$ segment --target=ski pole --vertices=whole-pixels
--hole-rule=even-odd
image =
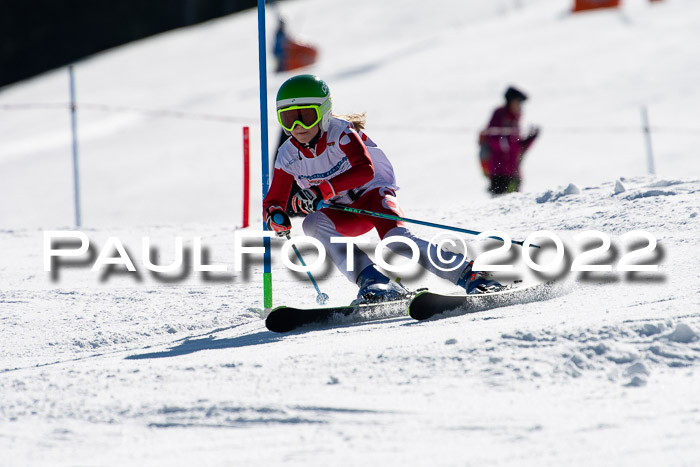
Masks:
[[[321,292],[320,289],[312,275],[310,271],[306,271],[306,272],[314,287],[317,293],[316,300],[318,304],[323,305],[328,301],[329,297],[327,294]],[[299,250],[297,249],[296,245],[291,245],[302,266],[306,267],[306,264],[303,259]],[[290,240],[290,233],[286,232],[285,237],[286,235],[287,240]]]
[[[449,230],[474,235],[478,235],[482,232],[440,224],[424,221],[388,214],[371,211],[344,206],[331,204],[323,202],[324,203],[320,203],[319,208],[327,208],[340,211],[387,219],[406,222],[442,229]],[[511,240],[511,243],[521,246],[523,246],[524,241]],[[496,236],[489,236],[488,238],[504,241],[504,239]],[[536,248],[540,248],[540,246],[533,244],[529,246]]]

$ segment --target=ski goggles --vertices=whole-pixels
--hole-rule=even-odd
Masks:
[[[320,110],[320,106],[315,104],[305,105],[293,106],[278,110],[278,121],[284,130],[291,132],[297,124],[308,130],[320,122],[323,116]]]

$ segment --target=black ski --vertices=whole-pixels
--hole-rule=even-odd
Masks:
[[[364,303],[353,305],[323,308],[300,308],[281,306],[273,309],[266,318],[265,323],[268,330],[280,333],[289,332],[302,326],[314,324],[322,324],[335,321],[342,322],[344,318],[356,315],[360,318],[370,315],[367,319],[374,319],[391,316],[405,315],[409,302],[413,295],[409,295],[404,299],[372,303]]]
[[[511,287],[500,292],[469,295],[444,295],[427,291],[420,291],[403,299],[383,302],[321,308],[301,308],[282,306],[273,309],[267,316],[265,322],[267,329],[274,332],[283,333],[292,331],[303,326],[325,324],[335,322],[340,323],[405,315],[407,307],[411,318],[418,320],[424,320],[439,314],[453,312],[460,314],[479,311],[516,304],[522,304],[547,299],[553,296],[554,282],[548,282],[521,287]]]
[[[415,320],[424,320],[439,314],[458,310],[460,314],[481,311],[494,308],[542,300],[552,297],[554,282],[547,282],[521,287],[513,287],[498,292],[468,295],[444,295],[426,291],[417,294],[411,301],[409,305],[409,315]]]

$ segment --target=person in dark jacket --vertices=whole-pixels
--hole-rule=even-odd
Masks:
[[[535,126],[526,137],[521,137],[519,124],[522,108],[522,103],[528,98],[523,92],[513,87],[509,87],[505,94],[506,104],[495,110],[486,129],[480,135],[482,168],[491,181],[489,191],[494,194],[500,194],[519,191],[521,181],[520,166],[524,155],[539,134],[539,129]]]
[[[286,30],[286,25],[282,17],[278,17],[278,27],[275,33],[275,40],[273,50],[274,55],[277,61],[277,65],[276,72],[286,71],[288,68],[287,60],[288,62],[288,45],[289,39]]]

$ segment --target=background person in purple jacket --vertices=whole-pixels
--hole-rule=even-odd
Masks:
[[[528,98],[523,92],[513,87],[509,87],[505,94],[506,104],[495,110],[487,127],[480,135],[481,150],[480,155],[484,172],[491,180],[489,191],[494,194],[500,194],[519,191],[521,179],[520,170],[520,164],[524,155],[536,138],[540,129],[534,126],[524,139],[520,134],[519,121],[522,109],[522,102]]]

